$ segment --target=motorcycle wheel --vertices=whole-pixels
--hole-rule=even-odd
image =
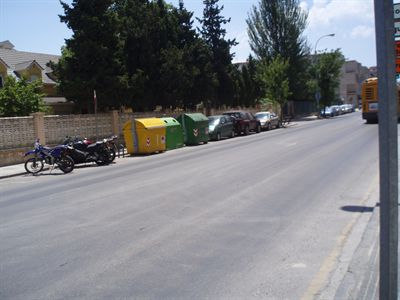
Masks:
[[[44,165],[43,161],[39,159],[35,158],[32,157],[27,160],[24,165],[25,169],[28,173],[35,174],[39,173],[43,169]]]
[[[109,148],[108,150],[109,154],[109,161],[112,162],[114,161],[116,157],[116,153],[114,149],[113,148]]]
[[[61,171],[62,171],[65,173],[70,173],[74,168],[74,162],[72,158],[68,156],[63,156],[59,161],[57,164]]]
[[[96,162],[96,164],[100,166],[109,164],[111,160],[110,159],[110,153],[109,155],[108,151],[102,151],[102,152],[98,154],[98,157],[95,162]]]

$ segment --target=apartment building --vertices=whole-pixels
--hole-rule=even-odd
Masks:
[[[358,107],[361,102],[361,90],[362,82],[366,79],[375,75],[373,73],[373,68],[368,68],[364,66],[360,63],[355,60],[349,60],[344,63],[341,70],[341,78],[340,82],[339,91],[340,98],[344,103],[349,104],[353,104],[354,107]]]

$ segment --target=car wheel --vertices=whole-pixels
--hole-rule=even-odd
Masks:
[[[248,135],[250,133],[249,126],[246,126],[244,131],[244,135]]]
[[[260,124],[258,124],[256,129],[256,133],[260,133],[261,132],[261,128]]]
[[[221,138],[221,134],[218,132],[216,136],[216,140],[219,141]]]
[[[232,129],[230,137],[233,138],[235,137],[235,131],[233,130]]]
[[[268,123],[267,129],[268,131],[271,130],[271,123]]]

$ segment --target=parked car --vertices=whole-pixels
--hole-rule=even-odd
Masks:
[[[351,104],[344,104],[340,106],[342,111],[342,113],[350,113],[354,111],[353,105]]]
[[[330,108],[334,116],[337,116],[341,114],[341,109],[339,105],[332,105]]]
[[[335,116],[335,112],[333,111],[331,107],[324,107],[326,108],[322,109],[320,113],[321,117],[331,117]]]
[[[229,112],[224,112],[223,115],[231,116],[234,120],[234,124],[235,132],[238,135],[242,134],[247,135],[252,131],[258,133],[261,131],[261,126],[260,121],[256,119],[252,113],[245,111],[227,111]]]
[[[260,121],[261,128],[263,129],[270,130],[273,128],[278,128],[282,125],[281,124],[279,117],[274,113],[270,112],[257,112],[255,115],[256,119]]]
[[[220,140],[221,138],[228,137],[234,137],[235,135],[234,120],[230,116],[220,115],[215,115],[217,116],[212,116],[208,117],[209,123],[209,135],[211,140]]]

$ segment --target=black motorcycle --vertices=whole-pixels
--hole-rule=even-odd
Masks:
[[[117,136],[112,136],[109,138],[107,138],[103,140],[106,144],[108,152],[109,150],[110,158],[110,162],[114,161],[116,157],[116,153],[118,152],[118,148],[117,147],[116,142],[118,138]]]
[[[98,165],[108,165],[111,161],[111,156],[108,150],[107,145],[104,141],[92,142],[87,139],[82,139],[78,137],[70,138],[72,137],[67,137],[63,143],[72,147],[70,151],[69,156],[74,160],[75,164],[94,162]]]

